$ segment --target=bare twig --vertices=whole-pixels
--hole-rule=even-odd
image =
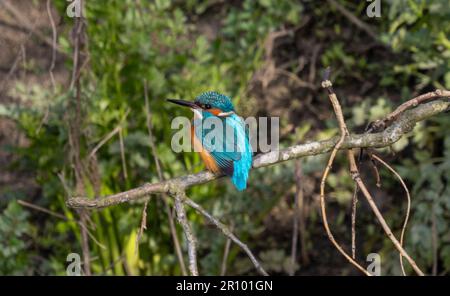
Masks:
[[[351,224],[351,240],[352,258],[355,259],[356,257],[356,216],[357,212],[358,194],[358,186],[355,184],[354,190],[352,198],[352,205]]]
[[[148,204],[151,198],[151,196],[149,196],[145,201],[144,206],[142,210],[140,228],[139,226],[137,237],[136,236],[135,248],[136,254],[138,253],[139,243],[140,240],[144,231],[147,227],[147,212]],[[146,83],[144,83],[144,96],[147,98],[147,92]],[[151,129],[149,133],[150,138],[152,136]],[[146,107],[146,114],[147,112],[147,105]],[[146,100],[146,104],[147,103],[147,99]],[[149,140],[152,141],[152,140],[153,139]]]
[[[77,223],[80,227],[86,229],[87,232],[89,236],[100,248],[105,249],[106,249],[106,247],[98,241],[95,237],[89,230],[86,225],[85,225],[79,220],[67,218],[67,217],[59,213],[49,210],[45,208],[28,202],[23,200],[17,200],[18,203],[23,206],[26,207],[45,213],[49,215],[69,222],[73,222]]]
[[[72,111],[73,115],[70,115],[69,126],[69,142],[75,175],[76,183],[76,192],[86,194],[86,170],[81,157],[81,146],[82,114],[82,105],[81,90],[80,75],[81,71],[80,67],[81,51],[83,48],[82,35],[84,32],[84,24],[82,18],[76,18],[73,29],[75,33],[73,40],[74,54],[71,89],[75,87],[73,107]],[[90,261],[90,251],[89,246],[88,233],[86,229],[82,227],[81,232],[81,245],[83,256],[83,266],[85,275],[90,276],[91,274]],[[81,224],[86,225],[89,220],[89,212],[82,209],[77,211],[80,217]],[[82,1],[80,5],[84,5]]]
[[[438,267],[438,237],[437,228],[436,217],[436,213],[434,205],[432,205],[431,219],[432,225],[431,229],[432,231],[432,242],[433,258],[432,275],[435,276],[437,275]]]
[[[220,275],[222,276],[226,275],[227,265],[228,258],[229,252],[231,245],[231,240],[228,238],[227,237],[224,249],[224,253],[221,266],[221,271]]]
[[[146,123],[149,136],[149,141],[158,175],[158,176],[162,182],[164,177],[163,178],[162,170],[155,143],[153,134],[152,119],[152,113],[150,107],[148,95],[148,84],[146,80],[144,78],[144,95],[145,103]]]
[[[397,179],[398,179],[402,186],[405,191],[407,199],[407,206],[406,213],[400,236],[400,245],[403,246],[404,242],[404,237],[406,230],[407,224],[409,219],[411,207],[411,199],[409,191],[404,181],[397,171],[379,157],[373,153],[372,152],[371,157],[379,162],[395,175]],[[406,276],[406,275],[403,263],[403,257],[401,253],[399,255],[401,268],[403,275]]]
[[[186,216],[186,212],[184,208],[183,201],[185,198],[185,193],[178,189],[172,195],[175,200],[175,207],[178,221],[181,225],[186,238],[188,250],[189,264],[189,269],[192,276],[198,276],[197,260],[196,253],[196,240],[193,234],[190,226]]]
[[[303,80],[293,73],[283,69],[275,69],[275,73],[277,73],[281,75],[283,75],[292,80],[298,87],[303,88],[307,88],[312,90],[316,90],[316,86],[314,84]]]
[[[84,31],[84,26],[83,19],[81,18],[75,18],[75,24],[73,30],[74,37],[73,60],[73,66],[70,85],[69,88],[71,91],[75,86],[75,85],[79,80],[82,67],[79,66],[80,62],[81,56],[80,52],[82,44],[82,35]],[[82,4],[83,6],[83,2],[81,2]]]
[[[81,245],[83,254],[84,270],[86,276],[90,276],[91,274],[90,261],[90,251],[89,246],[88,233],[85,228],[81,228]],[[81,210],[80,212],[79,210],[81,224],[85,225],[88,219],[89,212],[85,210]]]
[[[152,113],[150,107],[148,96],[148,84],[145,78],[143,82],[144,90],[146,121],[147,128],[151,150],[151,155],[152,153],[154,159],[159,181],[164,181],[165,179],[162,170],[162,166],[159,159],[155,143],[153,134],[152,119]],[[163,195],[163,201],[168,219],[169,225],[170,230],[176,253],[178,261],[180,264],[180,268],[183,275],[187,275],[187,272],[185,264],[183,255],[175,226],[174,220],[170,206],[167,200],[167,195]],[[143,230],[146,226],[146,212],[149,200],[146,200],[143,208],[141,225],[137,239],[137,243],[142,235]]]
[[[377,187],[381,187],[381,180],[379,172],[377,167],[374,162],[373,158],[371,156],[371,166],[373,170],[375,176],[376,184]],[[372,155],[372,153],[369,153],[369,155]],[[361,150],[362,152],[362,149]]]
[[[24,65],[25,65],[24,50],[24,46],[28,41],[32,35],[31,31],[25,39],[18,47],[19,49],[13,63],[8,72],[2,79],[1,83],[0,84],[0,91],[4,91],[5,87],[6,87],[7,83],[16,70],[21,59]]]
[[[65,216],[61,214],[50,210],[45,208],[28,202],[23,200],[17,200],[18,203],[23,206],[26,207],[39,211],[58,218],[62,219],[66,221],[67,221],[71,220],[69,219]],[[72,220],[76,222],[78,221],[74,220]]]
[[[299,232],[298,229],[299,211],[300,213],[299,206],[299,197],[300,193],[299,188],[299,182],[297,174],[297,166],[298,160],[296,163],[296,191],[294,200],[293,219],[292,241],[291,246],[291,259],[290,266],[289,275],[293,276],[295,272],[295,266],[297,259],[297,244]]]
[[[36,36],[45,43],[53,48],[60,53],[64,55],[66,54],[57,44],[53,42],[53,40],[49,38],[42,33],[34,27],[34,25],[30,23],[26,17],[12,4],[7,0],[2,0],[4,1],[0,1],[0,7],[3,3],[4,8],[16,19],[30,32]]]
[[[294,275],[295,271],[295,267],[297,252],[297,246],[298,236],[300,236],[301,245],[302,263],[307,264],[308,258],[307,258],[305,238],[305,227],[304,206],[303,183],[303,178],[301,160],[297,160],[295,163],[295,172],[296,190],[294,202],[293,221],[292,243],[291,250],[291,266],[290,275]]]
[[[122,128],[122,126],[126,119],[130,111],[130,109],[127,109],[124,115],[120,121],[114,129],[110,132],[93,148],[89,154],[88,158],[92,158],[103,145],[107,142],[114,136],[118,133],[119,133]]]
[[[51,9],[50,0],[47,0],[46,5],[47,11],[51,25],[52,29],[52,56],[51,63],[49,71],[52,84],[54,90],[56,91],[56,85],[53,72],[55,65],[56,58],[57,38],[57,32],[55,23],[52,14]]]
[[[150,202],[151,198],[151,196],[149,196],[145,201],[141,216],[141,221],[140,226],[138,230],[135,242],[135,255],[139,254],[138,253],[139,247],[139,243],[143,234],[144,230],[148,229],[147,228],[147,213],[148,203]]]
[[[423,276],[424,274],[420,269],[415,262],[404,249],[401,245],[399,241],[396,239],[391,230],[387,224],[383,216],[376,205],[370,193],[360,177],[359,172],[356,166],[356,162],[353,154],[351,150],[349,150],[348,155],[351,169],[352,173],[352,177],[358,185],[361,191],[366,198],[375,215],[382,226],[383,229],[386,233],[388,237],[403,257],[405,257],[411,265],[417,274]]]
[[[382,119],[376,121],[371,123],[368,128],[368,132],[377,131],[383,130],[392,122],[398,118],[402,114],[407,110],[413,107],[415,107],[425,102],[439,98],[450,98],[450,91],[438,89],[433,92],[430,92],[423,94],[405,102],[399,106],[392,112]]]
[[[362,21],[353,14],[347,9],[336,1],[334,0],[328,0],[329,3],[333,6],[343,15],[352,23],[360,29],[362,30],[369,35],[372,39],[377,40],[378,40],[377,34],[376,33],[369,25]]]
[[[199,205],[192,200],[184,196],[183,202],[187,204],[196,210],[222,231],[223,234],[230,239],[245,251],[257,270],[261,275],[268,275],[267,273],[248,247],[248,246],[238,239],[225,224],[222,223],[210,214]]]
[[[370,193],[366,187],[360,176],[358,168],[356,164],[356,159],[352,149],[347,149],[347,156],[350,166],[350,171],[353,179],[356,183],[367,200],[375,215],[382,226],[388,237],[400,253],[400,254],[406,258],[418,275],[424,275],[422,271],[418,267],[414,260],[407,253],[395,237],[386,222],[383,216],[376,205]],[[348,134],[348,131],[339,102],[332,88],[331,81],[327,80],[322,82],[323,87],[327,89],[329,96],[329,98],[333,106],[334,111],[338,121],[341,132]],[[340,252],[348,259],[343,252]]]
[[[126,163],[125,152],[125,148],[123,140],[122,127],[120,127],[119,130],[119,140],[120,150],[122,165],[123,174],[124,180],[127,180],[128,178],[127,168]]]
[[[370,276],[371,274],[351,257],[347,253],[340,245],[335,239],[333,235],[329,226],[327,217],[325,199],[325,189],[326,181],[333,164],[338,151],[341,147],[344,141],[346,136],[349,136],[349,133],[345,125],[346,124],[341,124],[344,120],[342,112],[339,112],[340,108],[341,108],[336,96],[332,90],[331,83],[326,77],[322,83],[322,87],[327,89],[329,97],[338,120],[339,124],[340,132],[340,136],[339,140],[336,144],[332,151],[326,167],[322,176],[320,187],[320,203],[323,223],[329,239],[336,248],[349,262],[366,275]],[[327,77],[329,74],[329,70],[328,68],[328,74],[326,74]]]

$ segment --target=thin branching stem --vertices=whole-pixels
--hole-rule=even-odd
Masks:
[[[390,172],[394,174],[401,184],[403,188],[405,191],[407,199],[407,206],[406,213],[401,232],[400,239],[400,245],[403,246],[404,242],[404,238],[407,226],[409,219],[411,208],[411,199],[408,187],[406,185],[403,179],[398,172],[387,163],[378,156],[372,153],[371,157],[380,163],[387,168]],[[404,267],[402,254],[400,252],[399,256],[401,269],[404,276],[406,276],[406,273]]]

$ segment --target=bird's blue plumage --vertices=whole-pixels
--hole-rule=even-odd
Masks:
[[[201,140],[202,146],[211,155],[222,172],[231,177],[231,181],[240,192],[247,187],[247,182],[252,163],[252,150],[245,127],[244,122],[238,115],[234,114],[224,117],[219,117],[203,109],[201,118],[194,119],[194,129],[196,138]],[[214,104],[214,107],[224,111],[228,110],[232,111],[234,109],[228,97],[215,93],[209,92],[197,97],[196,101],[200,100],[201,103]],[[214,100],[210,100],[212,94],[216,94]],[[219,106],[217,103],[217,98],[219,101]]]
[[[237,138],[241,140],[238,145],[242,152],[240,152],[241,158],[234,162],[234,167],[232,179],[233,183],[240,192],[245,189],[247,185],[248,175],[252,165],[252,150],[249,142],[248,135],[245,130],[245,126],[243,120],[234,114],[227,118],[230,123],[226,123],[233,126],[237,134]]]

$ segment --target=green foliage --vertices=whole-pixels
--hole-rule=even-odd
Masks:
[[[405,65],[397,65],[395,70],[400,73],[404,73],[408,75],[415,76],[418,82],[421,87],[431,84],[437,88],[449,88],[450,56],[450,41],[447,36],[450,36],[450,28],[447,24],[450,16],[450,7],[447,1],[443,0],[434,1],[414,0],[402,0],[398,1],[393,1],[389,8],[388,16],[390,20],[384,40],[389,43],[395,52],[410,52],[412,61]]]
[[[120,124],[122,128],[126,168],[128,177],[124,178],[119,137],[114,136],[96,152],[100,195],[107,195],[158,180],[147,131],[143,83],[147,80],[154,135],[165,178],[201,171],[199,156],[193,153],[175,154],[171,149],[171,119],[186,112],[165,102],[166,97],[190,99],[205,90],[216,90],[230,95],[238,109],[249,103],[252,111],[260,102],[248,98],[248,86],[254,73],[263,65],[265,40],[270,32],[299,25],[310,14],[317,20],[310,34],[324,45],[318,58],[323,66],[332,65],[337,87],[354,91],[363,79],[375,84],[373,97],[345,104],[355,129],[383,115],[402,100],[433,87],[450,87],[449,5],[444,1],[383,1],[383,18],[369,25],[376,27],[387,48],[385,55],[361,56],[340,37],[350,24],[345,19],[333,18],[337,14],[332,8],[306,1],[245,0],[238,4],[196,0],[180,1],[153,1],[111,0],[106,4],[100,1],[86,1],[86,7],[89,66],[81,74],[82,93],[81,156],[85,160],[95,146]],[[64,274],[66,254],[73,252],[81,253],[78,214],[64,206],[68,191],[75,191],[71,141],[68,125],[73,109],[74,92],[59,88],[54,91],[35,85],[28,86],[18,83],[10,94],[25,103],[15,107],[0,105],[0,116],[12,117],[27,138],[28,146],[16,149],[18,160],[10,168],[31,172],[40,188],[39,204],[65,216],[67,220],[29,214],[14,201],[0,203],[6,208],[0,218],[0,274]],[[440,243],[438,251],[442,272],[450,272],[449,201],[450,142],[448,118],[441,118],[415,128],[415,135],[394,147],[402,156],[396,167],[412,188],[413,214],[407,239],[407,248],[423,267],[430,269],[433,263],[430,226],[435,223]],[[249,191],[235,192],[227,179],[192,188],[187,193],[222,221],[234,228],[234,232],[256,253],[270,272],[285,274],[289,270],[290,234],[280,239],[278,229],[270,231],[264,221],[275,208],[288,212],[295,189],[292,162],[251,172]],[[148,228],[139,244],[137,257],[134,243],[141,216],[141,203],[107,209],[92,213],[92,235],[99,243],[90,240],[93,273],[100,274],[180,275],[181,271],[174,250],[164,205],[160,199],[153,198],[149,205],[147,219]],[[206,227],[202,217],[192,211],[187,211],[199,242],[200,271],[204,274],[219,274],[226,240],[217,230]],[[303,122],[280,145],[286,146],[303,141],[313,133],[316,139],[330,138],[338,132],[332,117],[323,123]],[[343,168],[333,173],[328,180],[333,205],[341,209],[348,205],[353,190],[351,179]],[[386,240],[381,248],[377,243],[384,240],[371,219],[361,217],[367,239],[363,244],[363,250],[381,249],[382,254],[390,254],[394,251]],[[232,245],[228,259],[228,274],[255,274],[252,265],[238,247]],[[323,168],[326,157],[318,156],[303,161],[304,174],[314,180]],[[310,214],[307,237],[314,242],[307,246],[311,252],[317,236],[312,235],[317,228],[322,230],[318,213],[313,209]],[[389,210],[389,222],[397,226],[402,224],[404,203],[397,200],[395,210]],[[392,177],[383,173],[383,189],[396,194],[399,186]],[[58,39],[61,48],[71,55],[70,27]],[[336,215],[336,227],[347,229],[347,215],[342,211]],[[398,262],[394,259],[384,261],[386,272],[398,272]],[[32,250],[37,253],[51,254],[38,264],[32,260]],[[84,190],[93,198],[96,189],[94,183],[86,182]],[[54,1],[63,16],[66,7],[59,1]],[[363,12],[366,2],[351,7]],[[64,21],[71,27],[74,20],[66,17]],[[39,217],[39,228],[32,227]],[[312,199],[317,190],[309,190]],[[184,238],[178,230],[184,247]],[[295,270],[303,271],[300,264]],[[285,120],[282,127],[290,124]]]
[[[406,180],[413,184],[412,190],[414,214],[411,221],[410,239],[407,246],[415,254],[420,254],[420,265],[429,267],[433,266],[433,252],[436,247],[438,254],[436,260],[442,259],[442,264],[441,268],[446,272],[450,271],[450,255],[448,247],[450,243],[450,225],[448,222],[448,213],[450,209],[450,135],[444,131],[450,129],[450,122],[449,118],[431,119],[433,126],[442,126],[442,129],[435,129],[434,134],[428,134],[416,144],[422,148],[415,148],[414,159],[403,161],[403,165],[399,167],[399,171]],[[437,148],[440,152],[436,155],[432,156],[432,151],[436,151]],[[432,246],[434,238],[435,242],[436,246]],[[415,170],[408,169],[415,166]]]
[[[28,255],[27,246],[24,236],[30,232],[31,226],[27,220],[29,215],[20,205],[15,202],[10,202],[5,210],[4,209],[0,216],[0,274],[5,275],[20,275],[29,273],[31,269],[28,265],[30,259]]]

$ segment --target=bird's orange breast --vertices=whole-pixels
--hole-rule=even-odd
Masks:
[[[192,145],[194,149],[194,151],[199,151],[201,157],[207,169],[215,174],[220,173],[220,169],[217,164],[213,157],[212,157],[208,151],[203,148],[201,141],[197,138],[195,134],[194,126],[192,123],[191,132],[191,137]]]

